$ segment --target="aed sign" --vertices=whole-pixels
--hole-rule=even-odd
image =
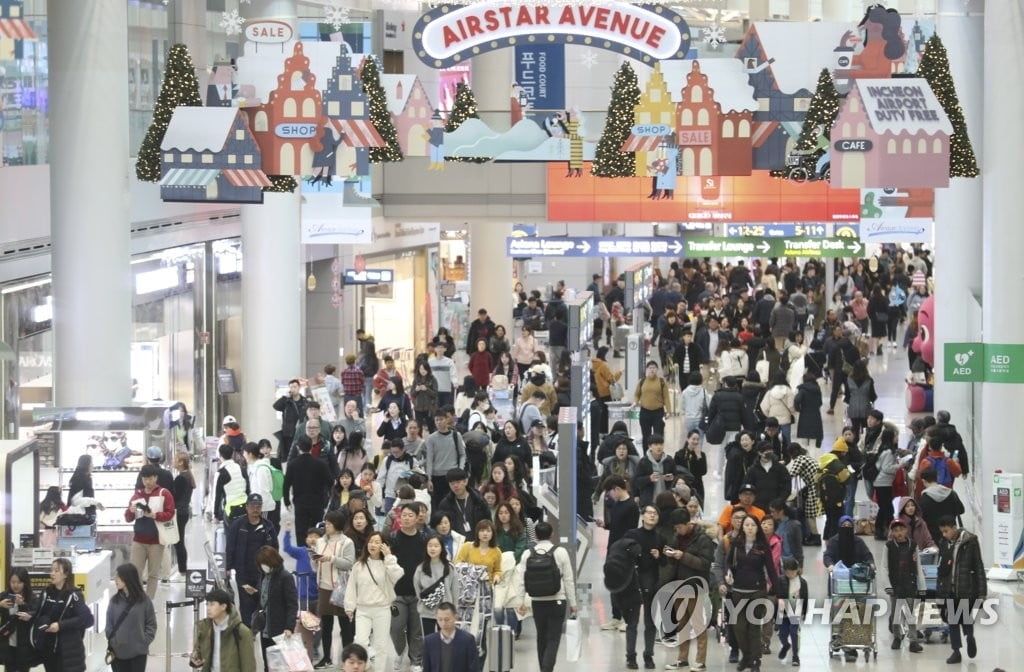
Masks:
[[[441,5],[431,9],[420,17],[413,30],[413,48],[420,60],[432,68],[446,68],[480,53],[525,44],[572,44],[609,50],[649,63],[654,61],[686,58],[690,44],[690,30],[683,17],[664,6],[653,4],[636,5],[621,3],[610,4],[599,0],[585,0],[578,3],[562,5],[537,3],[483,2],[461,5]]]
[[[712,132],[709,130],[680,130],[678,133],[678,144],[681,146],[706,146],[712,144]]]
[[[294,30],[288,22],[280,20],[274,20],[262,19],[250,22],[244,27],[244,33],[247,40],[258,43],[271,44],[285,43],[291,40],[294,34]]]
[[[834,142],[834,148],[840,152],[866,152],[871,150],[873,146],[871,140],[865,139],[842,139]]]
[[[318,128],[316,124],[292,123],[280,123],[275,128],[275,136],[288,139],[311,139],[316,137]]]

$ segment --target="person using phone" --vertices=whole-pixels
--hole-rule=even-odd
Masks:
[[[143,485],[134,493],[124,514],[126,522],[134,523],[134,530],[130,560],[138,569],[141,575],[148,570],[146,593],[151,599],[155,596],[163,570],[164,547],[160,542],[158,525],[175,519],[175,501],[171,491],[158,485],[159,470],[154,464],[147,464],[142,467],[140,474]]]
[[[94,617],[81,592],[73,585],[73,570],[71,562],[66,558],[58,558],[51,563],[50,582],[41,597],[41,605],[32,622],[33,631],[32,642],[35,649],[42,657],[46,672],[86,672],[86,653],[84,643],[85,631],[94,625]]]
[[[194,647],[189,660],[191,667],[203,672],[210,672],[214,669],[213,656],[218,651],[220,660],[216,667],[222,672],[256,672],[256,664],[253,635],[251,631],[242,621],[238,613],[234,610],[233,601],[230,594],[220,589],[213,589],[206,595],[207,617],[201,620],[196,627]]]
[[[0,602],[0,659],[6,661],[6,668],[12,672],[27,672],[35,663],[35,654],[30,643],[31,620],[38,606],[38,601],[32,591],[27,570],[23,568],[13,568],[10,572],[8,580],[8,591]]]
[[[374,532],[368,539],[360,558],[353,564],[345,596],[344,609],[350,619],[355,618],[355,643],[365,646],[372,644],[376,652],[376,669],[391,670],[394,648],[390,634],[392,623],[392,604],[395,600],[395,584],[404,576],[404,570],[379,532]]]

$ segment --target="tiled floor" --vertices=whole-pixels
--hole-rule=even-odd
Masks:
[[[990,595],[999,596],[998,623],[977,628],[978,656],[972,661],[965,660],[961,666],[946,666],[945,661],[950,652],[949,646],[938,641],[926,645],[923,653],[910,654],[904,646],[902,651],[890,651],[891,638],[882,622],[879,629],[877,661],[865,661],[863,656],[853,663],[828,658],[829,630],[827,624],[804,627],[801,642],[802,669],[806,671],[833,669],[890,669],[897,667],[904,672],[960,668],[988,672],[997,667],[1007,670],[1024,670],[1024,663],[1012,661],[1021,653],[1014,640],[1024,635],[1024,595],[1019,584],[989,584]],[[603,590],[601,566],[604,546],[604,531],[598,531],[598,551],[590,554],[579,581],[593,584],[593,600],[586,619],[582,656],[577,663],[566,663],[564,648],[557,669],[625,670],[624,633],[600,631],[599,626],[610,618],[610,606],[607,593]],[[903,377],[906,371],[905,351],[886,350],[882,356],[872,358],[871,368],[880,396],[875,406],[902,429],[901,445],[907,441],[905,427],[911,419],[905,409]],[[522,639],[515,645],[515,670],[523,672],[536,672],[538,668],[532,624],[526,623]],[[165,664],[163,599],[181,599],[184,584],[173,583],[160,589],[158,611],[161,628],[150,665],[151,669]],[[171,650],[179,653],[189,649],[192,634],[190,610],[180,610],[173,620]],[[805,574],[813,597],[825,597],[825,574],[820,559],[808,558]],[[734,670],[735,666],[727,663],[727,648],[712,642],[708,655],[708,670]],[[826,445],[830,446],[842,425],[841,403],[834,416],[825,416]],[[190,542],[197,560],[206,529],[194,523],[190,528]],[[717,509],[720,501],[720,486],[710,475],[707,480],[709,509]],[[676,659],[676,650],[658,646],[656,653],[658,668]],[[672,420],[668,428],[669,447],[672,451],[681,438],[680,420]],[[773,655],[764,657],[763,670],[780,669],[786,666]],[[177,672],[186,670],[186,660],[174,657],[171,667]],[[881,543],[865,537],[877,557]],[[773,651],[778,651],[778,642],[773,640]],[[717,515],[717,510],[710,510],[707,515]],[[712,464],[716,456],[708,455]],[[863,499],[863,488],[857,493]],[[880,593],[885,587],[883,578]]]

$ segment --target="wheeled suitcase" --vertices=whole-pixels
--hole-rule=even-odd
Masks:
[[[487,672],[510,672],[513,667],[513,631],[511,627],[506,625],[495,625],[490,627],[487,633]]]

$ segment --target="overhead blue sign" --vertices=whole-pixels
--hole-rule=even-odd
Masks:
[[[515,83],[519,86],[520,102],[525,109],[527,103],[534,110],[565,110],[565,49],[564,44],[555,44],[519,45],[515,46]]]
[[[826,225],[821,223],[811,223],[803,224],[799,223],[791,224],[730,224],[726,226],[726,236],[733,237],[828,237],[829,235]]]
[[[354,269],[346,269],[344,273],[345,284],[354,285],[360,284],[373,285],[393,282],[394,276],[393,270],[381,269],[366,269],[362,272],[359,272]]]
[[[506,241],[506,256],[516,258],[547,257],[561,257],[614,256],[618,257],[637,256],[648,257],[652,256],[681,255],[684,248],[680,238],[661,238],[621,237],[613,238],[591,237],[557,238],[524,238],[508,237]]]

